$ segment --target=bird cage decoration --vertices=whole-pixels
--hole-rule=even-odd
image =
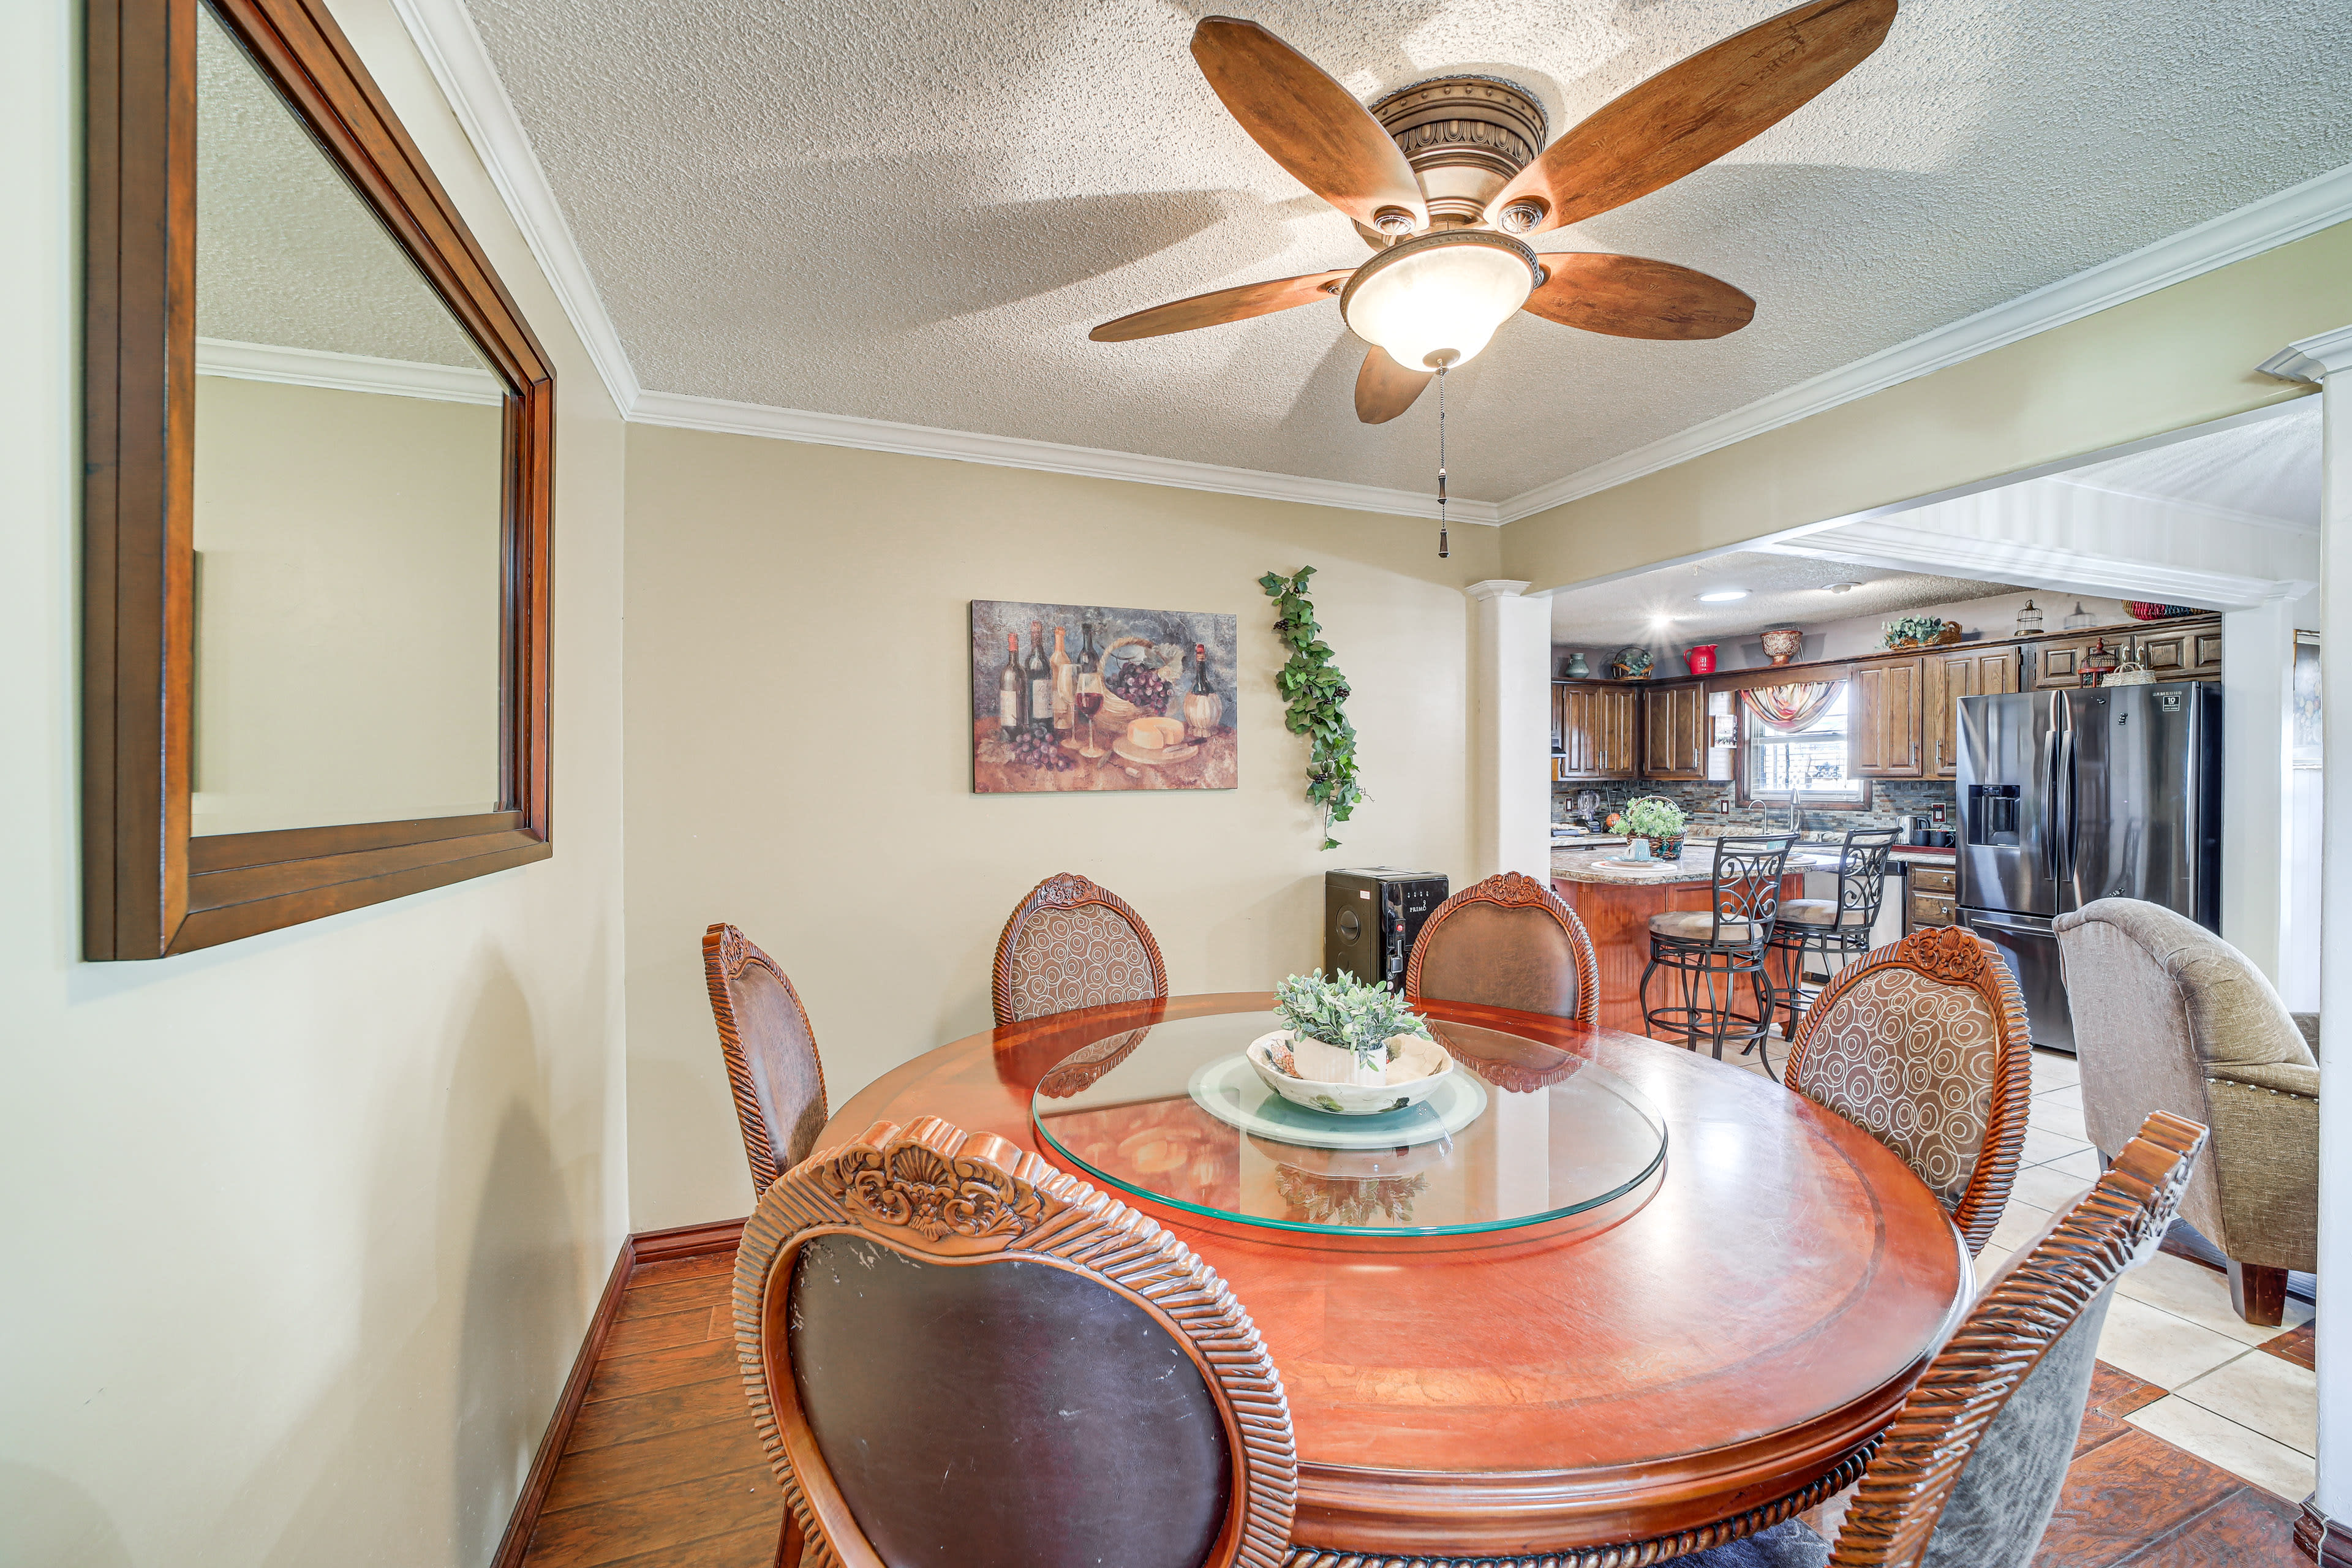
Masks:
[[[2032,601],[2029,600],[2028,604],[2020,610],[2016,619],[2015,635],[2021,638],[2038,636],[2042,630],[2043,615]]]

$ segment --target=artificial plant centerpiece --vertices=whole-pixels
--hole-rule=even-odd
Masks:
[[[1957,623],[1948,623],[1937,616],[1905,616],[1885,625],[1884,646],[1889,648],[1932,646],[1946,640],[1958,641],[1958,627]]]
[[[1427,1023],[1407,1007],[1402,995],[1384,982],[1368,982],[1341,972],[1326,977],[1319,972],[1286,976],[1276,988],[1276,1016],[1289,1038],[1270,1056],[1279,1068],[1296,1079],[1322,1083],[1376,1085],[1398,1081],[1397,1070],[1406,1065],[1402,1042],[1409,1037],[1430,1039]]]
[[[1687,823],[1686,814],[1674,803],[1662,797],[1639,797],[1630,801],[1618,816],[1618,827],[1630,838],[1646,839],[1654,856],[1663,858],[1675,858],[1681,854]]]

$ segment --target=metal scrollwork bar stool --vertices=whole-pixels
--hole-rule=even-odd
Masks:
[[[1871,950],[1873,928],[1881,910],[1887,858],[1900,830],[1890,827],[1850,830],[1844,835],[1834,896],[1826,900],[1799,899],[1784,901],[1770,946],[1786,960],[1788,983],[1782,989],[1788,1021],[1785,1036],[1792,1041],[1803,1015],[1821,987],[1806,985],[1805,961],[1809,953],[1820,953],[1824,965],[1823,983],[1848,961]]]
[[[1768,1074],[1771,1068],[1766,1045],[1774,1007],[1774,990],[1764,963],[1780,911],[1781,882],[1792,837],[1778,836],[1717,839],[1708,909],[1668,911],[1650,918],[1651,956],[1640,984],[1645,1030],[1655,1037],[1678,1033],[1694,1051],[1703,1035],[1710,1040],[1714,1058],[1721,1060],[1726,1039],[1741,1040],[1741,1054],[1758,1051]],[[1650,999],[1651,978],[1663,968],[1679,978],[1680,1002],[1654,1006]],[[1754,1011],[1740,1012],[1737,998],[1738,983],[1744,975],[1752,989]]]

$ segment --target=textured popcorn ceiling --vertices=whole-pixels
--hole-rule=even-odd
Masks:
[[[1551,595],[1554,642],[1610,646],[1664,638],[1678,645],[1755,636],[1769,626],[1823,623],[1863,616],[1894,617],[1907,610],[2021,591],[2010,584],[1919,574],[1907,574],[1763,552],[1740,552]],[[1698,594],[1734,587],[1748,589],[1748,597],[1726,604],[1701,604]],[[1843,594],[1826,591],[1836,582],[1854,584]]]
[[[197,334],[201,337],[446,365],[482,367],[484,363],[454,318],[241,49],[205,9],[198,7]]]
[[[1359,261],[1368,253],[1347,223],[1278,169],[1224,113],[1186,53],[1198,0],[881,0],[849,7],[749,0],[470,0],[477,20],[646,387],[1397,487],[1427,488],[1434,464],[1434,397],[1387,426],[1360,426],[1349,401],[1361,350],[1327,304],[1180,337],[1108,346],[1086,341],[1091,324],[1172,297]],[[1623,250],[1692,265],[1740,285],[1760,301],[1754,325],[1714,344],[1649,343],[1591,336],[1522,315],[1454,383],[1450,437],[1456,494],[1501,500],[2128,251],[2352,160],[2352,120],[2324,109],[2352,98],[2342,0],[2218,5],[2189,0],[1907,0],[1886,45],[1851,77],[1722,163],[1580,226],[1540,237],[1539,248]],[[1646,75],[1782,7],[1779,0],[1270,0],[1243,6],[1367,99],[1424,76],[1467,69],[1511,77],[1543,99],[1556,132]]]

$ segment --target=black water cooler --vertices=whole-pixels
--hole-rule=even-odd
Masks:
[[[1384,867],[1327,872],[1325,969],[1334,973],[1346,972],[1366,981],[1388,981],[1402,992],[1412,942],[1428,917],[1448,896],[1449,881],[1444,875]]]

